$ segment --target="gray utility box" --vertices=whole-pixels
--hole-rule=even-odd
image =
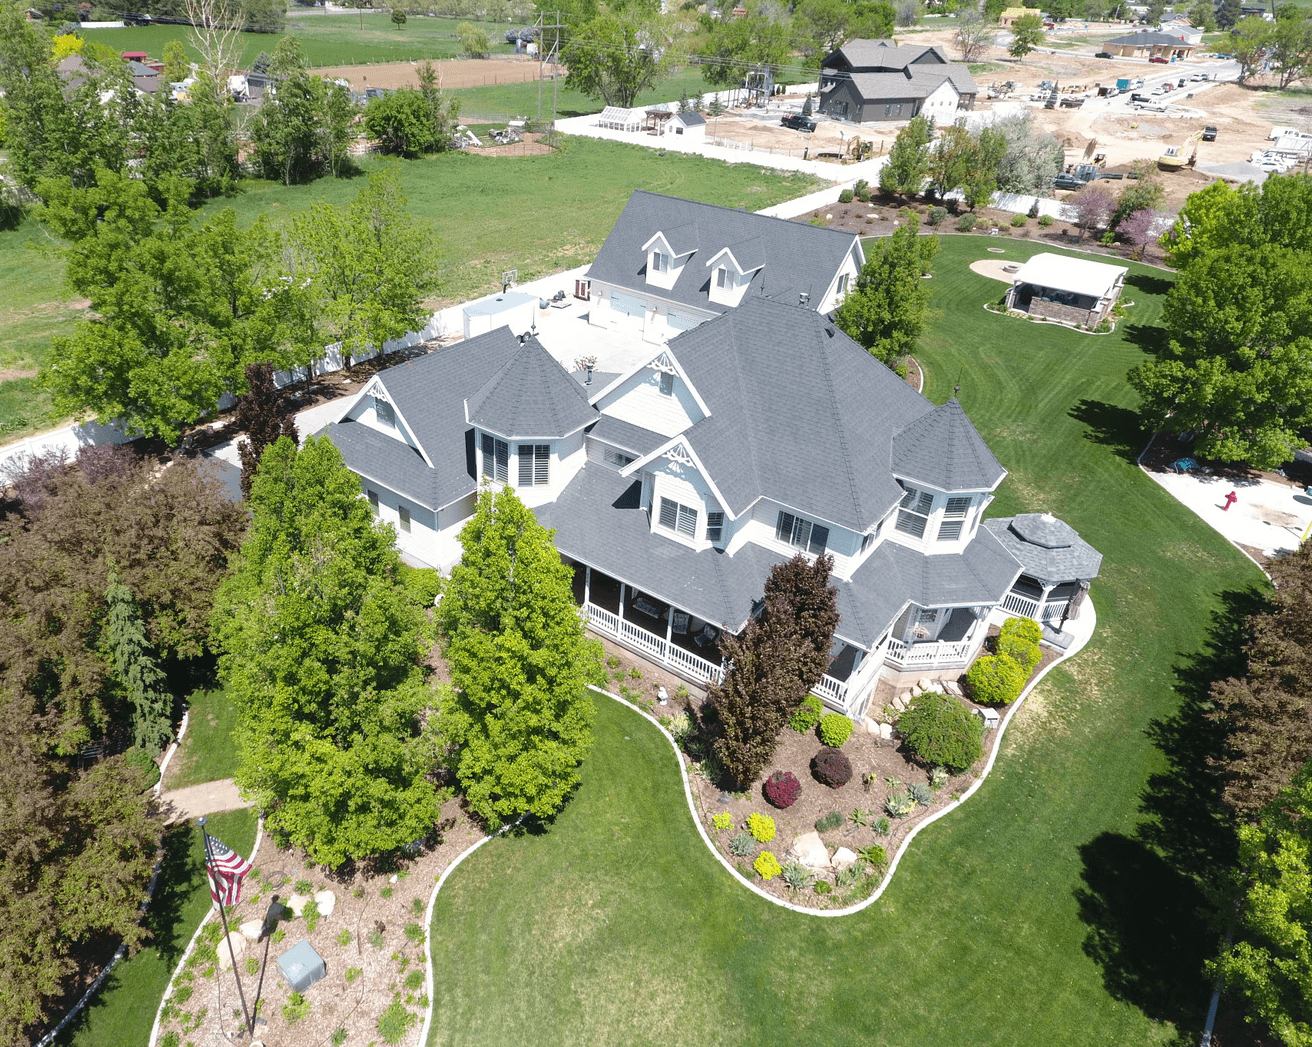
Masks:
[[[277,959],[277,964],[286,981],[295,992],[303,992],[325,976],[326,970],[324,961],[306,939],[302,940]]]

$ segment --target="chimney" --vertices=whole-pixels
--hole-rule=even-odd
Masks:
[[[591,386],[594,369],[594,365],[590,363],[585,366],[585,386]]]

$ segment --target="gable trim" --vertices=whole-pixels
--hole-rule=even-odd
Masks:
[[[375,389],[382,389],[382,398],[391,405],[396,419],[404,425],[406,431],[414,441],[414,446],[430,469],[435,467],[431,458],[420,442],[415,429],[404,416],[397,405],[394,398],[386,388],[381,374],[377,374],[365,385],[350,406],[347,413],[355,408],[365,395],[376,396]],[[346,417],[345,413],[338,421]]]
[[[710,417],[712,413],[710,408],[696,388],[668,345],[654,350],[652,355],[623,373],[588,401],[604,415],[604,409],[598,406],[600,402],[613,391],[620,387],[643,370],[671,371],[681,377],[705,417]]]
[[[620,471],[620,475],[627,478],[643,467],[662,457],[668,457],[673,460],[694,467],[707,484],[720,506],[732,520],[739,520],[739,515],[735,514],[729,502],[724,496],[684,435],[680,434],[673,437],[646,455],[636,459]]]

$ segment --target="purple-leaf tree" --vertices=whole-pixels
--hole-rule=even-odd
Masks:
[[[1088,183],[1065,202],[1073,213],[1075,222],[1081,233],[1081,238],[1092,230],[1106,228],[1116,208],[1116,198],[1108,189],[1092,183]]]
[[[1124,240],[1137,248],[1137,254],[1141,258],[1147,244],[1157,239],[1156,229],[1160,217],[1157,212],[1147,209],[1140,209],[1132,212],[1123,219],[1117,228],[1117,232]]]

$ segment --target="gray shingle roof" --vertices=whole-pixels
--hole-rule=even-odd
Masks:
[[[1149,31],[1128,34],[1104,41],[1104,46],[1157,46],[1194,47],[1181,37],[1161,32]]]
[[[469,420],[472,424],[506,437],[532,437],[558,439],[597,421],[597,411],[589,405],[587,393],[542,346],[536,337],[531,337],[479,390],[469,397],[467,405]]]
[[[893,434],[934,409],[933,405],[821,315],[807,308],[757,298],[672,340],[667,344],[711,409],[712,414],[684,434],[736,516],[762,496],[826,521],[859,531],[867,530],[901,498],[901,491],[889,472],[889,449]]]
[[[796,302],[800,293],[806,292],[817,306],[858,238],[852,234],[718,206],[635,190],[590,268],[590,278],[697,308],[722,312],[730,307],[709,301],[711,271],[705,263],[723,249],[760,237],[762,267],[754,273],[743,300],[761,296]],[[651,288],[646,283],[647,256],[642,247],[659,231],[681,242],[671,245],[677,252],[685,249],[690,238],[679,227],[696,226],[696,246],[670,290]]]
[[[329,424],[324,431],[341,453],[349,468],[366,479],[366,487],[371,480],[431,510],[438,510],[444,503],[437,494],[437,474],[414,449],[394,438],[358,422],[346,421]]]
[[[823,60],[822,69],[826,71],[849,69],[858,88],[866,99],[889,97],[924,97],[948,78],[962,95],[976,95],[979,88],[967,66],[962,63],[952,62],[943,50],[936,46],[914,45],[897,45],[894,41],[858,39],[846,43]],[[900,84],[892,79],[872,79],[872,76],[896,74],[912,82]]]
[[[892,469],[895,474],[948,492],[990,490],[1005,477],[1006,472],[962,410],[955,397],[941,406],[917,419],[897,432],[892,441]]]
[[[983,525],[1022,566],[1025,574],[1050,583],[1090,580],[1097,576],[1102,558],[1101,554],[1081,538],[1070,525],[1047,514],[1020,514],[1015,517],[987,520]]]
[[[690,111],[679,114],[679,118],[687,127],[702,125],[706,123],[705,118],[698,113]]]
[[[945,81],[951,79],[946,73],[909,75],[901,72],[878,72],[874,73],[852,73],[850,78],[863,100],[867,102],[876,102],[888,99],[922,99],[927,97]]]
[[[668,442],[669,437],[617,418],[603,415],[591,430],[589,435],[603,442],[642,457]]]

